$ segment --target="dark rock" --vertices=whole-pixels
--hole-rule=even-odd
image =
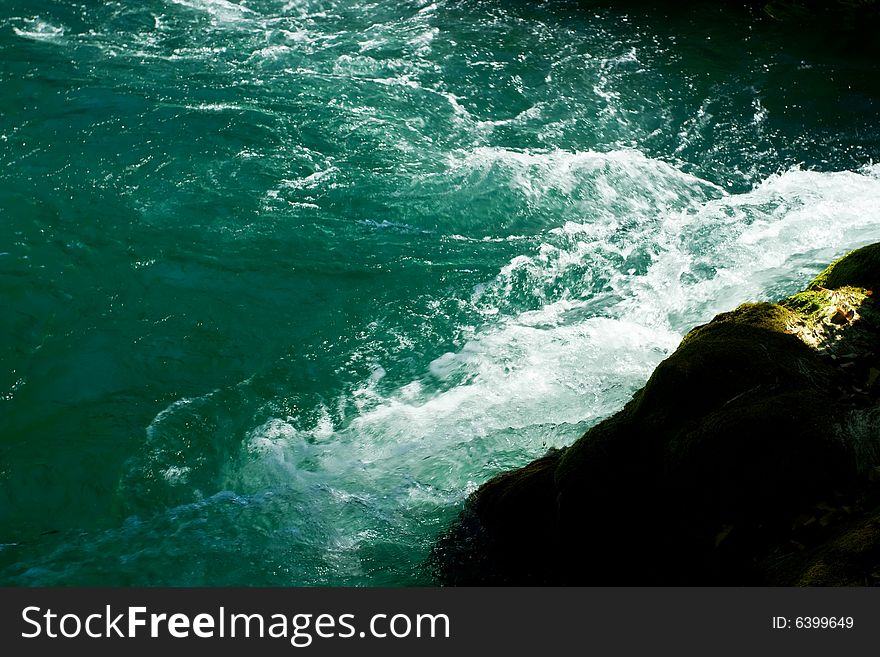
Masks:
[[[539,584],[545,582],[547,566],[554,559],[556,528],[554,473],[562,452],[556,450],[520,469],[499,475],[482,486],[472,497],[467,508],[449,533],[438,542],[434,554],[436,562],[443,569],[443,579],[450,584]]]
[[[875,351],[880,335],[880,313],[870,292],[880,277],[880,244],[858,250],[835,263],[815,279],[808,290],[776,304],[746,304],[691,331],[621,411],[592,428],[572,446],[488,481],[472,496],[462,517],[437,544],[433,558],[439,580],[453,584],[752,584],[790,581],[818,583],[820,565],[829,573],[828,558],[844,553],[844,524],[852,520],[840,514],[816,511],[817,505],[832,509],[854,504],[876,485],[869,480],[880,453],[880,414],[869,376],[880,367]],[[866,548],[853,557],[853,568],[833,577],[856,580],[873,553]],[[792,544],[814,556],[810,565],[785,557]],[[821,531],[804,531],[803,518],[812,518]]]

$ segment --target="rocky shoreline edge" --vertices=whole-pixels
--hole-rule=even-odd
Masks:
[[[875,585],[880,581],[880,300],[880,243],[857,249],[829,266],[802,291],[776,303],[746,303],[692,330],[621,411],[594,426],[571,446],[550,452],[522,468],[500,474],[481,486],[468,500],[460,516],[436,542],[429,562],[438,583],[449,585]]]

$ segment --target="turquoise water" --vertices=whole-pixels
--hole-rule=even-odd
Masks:
[[[657,10],[559,2],[303,0],[143,0],[139,2],[4,0],[0,13],[0,585],[411,585],[431,582],[423,564],[433,541],[480,482],[577,438],[587,427],[621,407],[688,329],[747,299],[772,299],[798,289],[837,254],[880,238],[880,77],[874,57],[729,9]]]

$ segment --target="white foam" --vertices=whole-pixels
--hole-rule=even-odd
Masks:
[[[13,32],[18,36],[32,40],[43,41],[54,41],[63,37],[66,31],[63,26],[54,25],[37,17],[26,18],[21,21],[23,27],[13,27]]]
[[[693,324],[747,300],[766,299],[800,289],[807,280],[791,277],[798,274],[798,267],[812,267],[813,274],[835,257],[851,249],[877,240],[880,235],[880,183],[875,166],[857,172],[822,172],[794,170],[768,178],[750,192],[709,201],[696,209],[666,216],[654,240],[661,250],[646,276],[632,281],[630,299],[622,308],[627,315],[645,322],[660,321],[683,333]]]
[[[443,355],[431,364],[431,373],[446,379],[455,374],[465,374],[466,382],[438,394],[423,397],[415,402],[403,392],[393,394],[381,404],[353,421],[349,430],[382,436],[383,441],[408,444],[430,438],[432,444],[473,440],[493,431],[543,424],[579,423],[608,409],[594,404],[606,385],[624,384],[628,377],[646,375],[662,354],[677,343],[677,336],[624,321],[599,318],[568,325],[564,321],[565,309],[572,309],[572,304],[558,304],[537,313],[529,313],[477,337],[458,352]]]
[[[162,475],[168,483],[174,485],[186,483],[187,474],[188,474],[191,468],[184,466],[170,466],[162,471]]]
[[[217,21],[226,23],[238,21],[244,17],[250,15],[254,15],[257,13],[242,5],[237,4],[227,0],[169,0],[174,4],[206,13]]]
[[[294,51],[293,47],[286,45],[275,45],[257,49],[251,54],[250,58],[277,60],[284,58]]]
[[[302,178],[296,179],[282,179],[282,186],[287,189],[295,189],[299,190],[303,189],[312,190],[318,188],[326,183],[326,179],[331,178],[339,174],[339,169],[332,165],[325,169],[320,169]]]
[[[209,112],[238,111],[242,111],[247,108],[231,103],[202,103],[195,105],[185,105],[186,108],[198,111]]]

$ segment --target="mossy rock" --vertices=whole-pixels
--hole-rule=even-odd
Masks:
[[[851,252],[842,258],[834,262],[814,279],[809,286],[810,289],[820,288],[833,289],[848,286],[880,291],[880,243],[866,246]]]
[[[565,453],[556,472],[556,485],[563,491],[589,487],[589,494],[601,494],[596,488],[606,488],[609,473],[626,469],[634,476],[660,481],[668,470],[680,470],[678,461],[693,451],[699,436],[716,434],[720,419],[736,413],[743,422],[757,417],[756,424],[763,418],[767,436],[762,442],[769,445],[775,440],[781,424],[817,415],[828,417],[827,404],[815,404],[832,393],[834,373],[830,366],[798,338],[786,332],[786,327],[795,320],[792,312],[774,304],[747,304],[691,331],[674,353],[657,367],[645,386],[619,414],[595,427]],[[793,394],[803,396],[805,402],[800,412],[786,403],[784,413],[779,417],[772,407],[772,400]],[[829,430],[825,421],[816,431]]]
[[[717,559],[730,560],[730,555],[715,552],[715,541],[725,527],[736,527],[741,549],[756,547],[783,531],[802,507],[823,496],[828,488],[845,488],[856,467],[855,456],[837,436],[836,428],[843,411],[834,404],[836,374],[829,363],[786,329],[797,320],[790,311],[772,304],[747,304],[691,332],[676,352],[658,366],[645,387],[621,413],[593,429],[565,453],[556,472],[557,511],[563,545],[584,545],[595,541],[589,534],[615,535],[616,539],[603,554],[595,555],[593,562],[604,564],[601,575],[581,567],[576,580],[592,584],[597,576],[609,578],[604,583],[625,582],[637,571],[636,581],[659,583],[704,583],[722,568]],[[606,569],[612,558],[625,557],[626,573]],[[646,536],[655,544],[649,556],[643,548]]]
[[[815,531],[826,534],[809,546],[798,543],[789,545],[787,550],[781,550],[767,558],[762,566],[765,570],[765,580],[775,585],[790,586],[880,586],[880,510],[875,495],[872,503],[860,509],[845,508],[837,509],[829,505],[824,505],[817,514],[807,519],[816,527]],[[832,526],[827,521],[828,516],[836,513],[844,516],[842,521]]]
[[[792,584],[802,586],[873,586],[880,585],[880,513],[876,513],[858,522],[835,538],[811,553],[811,558],[801,574]]]

